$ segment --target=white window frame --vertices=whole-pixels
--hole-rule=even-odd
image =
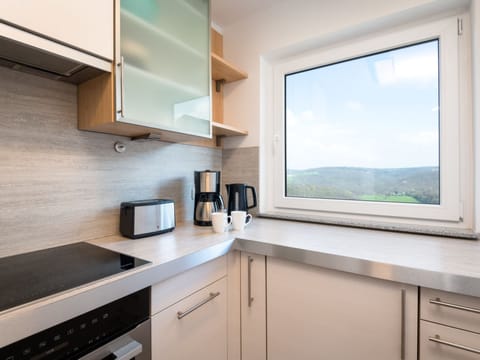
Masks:
[[[314,217],[322,216],[335,217],[345,216],[374,219],[379,217],[384,219],[411,220],[439,221],[443,223],[458,223],[462,221],[462,202],[460,198],[460,143],[459,74],[459,64],[457,22],[457,17],[432,22],[385,34],[379,34],[359,41],[355,41],[336,47],[331,47],[312,54],[293,57],[275,62],[271,68],[272,83],[266,93],[272,94],[271,113],[266,115],[269,120],[263,130],[267,133],[267,138],[273,142],[273,152],[265,151],[266,156],[273,156],[273,162],[266,166],[261,181],[265,186],[263,211],[267,213],[290,214],[299,214]],[[440,204],[436,205],[320,199],[285,197],[285,113],[284,84],[285,75],[308,69],[414,44],[439,38],[440,124]]]

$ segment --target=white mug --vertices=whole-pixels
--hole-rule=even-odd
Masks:
[[[218,233],[222,233],[226,231],[232,222],[232,218],[231,216],[227,216],[227,212],[215,212],[211,214],[211,216],[213,231]]]
[[[233,230],[243,230],[247,225],[251,223],[252,219],[252,215],[247,213],[246,211],[231,211],[232,222]]]

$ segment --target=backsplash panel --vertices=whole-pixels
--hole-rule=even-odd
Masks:
[[[255,187],[257,194],[257,200],[259,200],[259,147],[244,147],[246,148],[224,149],[223,151],[222,164],[222,193],[225,198],[225,202],[228,199],[226,193],[225,184],[234,183],[244,183]],[[257,207],[250,210],[251,214],[256,214],[258,212],[259,204]],[[253,202],[249,197],[249,203]],[[249,190],[247,194],[251,194]]]
[[[81,131],[77,130],[76,86],[53,81],[6,69],[0,68],[0,247],[0,257],[28,251],[110,235],[118,233],[119,204],[124,201],[162,197],[175,199],[177,221],[191,221],[193,212],[193,201],[190,196],[194,170],[214,169],[220,170],[222,165],[222,150],[152,141],[148,142],[132,142],[127,138]],[[115,153],[112,145],[117,141],[121,141],[128,147],[124,154]]]

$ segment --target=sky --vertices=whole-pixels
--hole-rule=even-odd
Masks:
[[[304,169],[329,166],[346,166],[380,168],[439,166],[439,161],[438,40],[428,42],[285,76],[286,91],[287,169]]]

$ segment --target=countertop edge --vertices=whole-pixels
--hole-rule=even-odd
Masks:
[[[473,296],[480,297],[480,279],[463,275],[434,271],[426,269],[416,268],[378,262],[371,260],[309,250],[262,242],[261,240],[256,241],[239,237],[235,241],[234,249],[283,259],[333,270],[347,272],[352,274],[417,286],[431,288],[439,290]]]

